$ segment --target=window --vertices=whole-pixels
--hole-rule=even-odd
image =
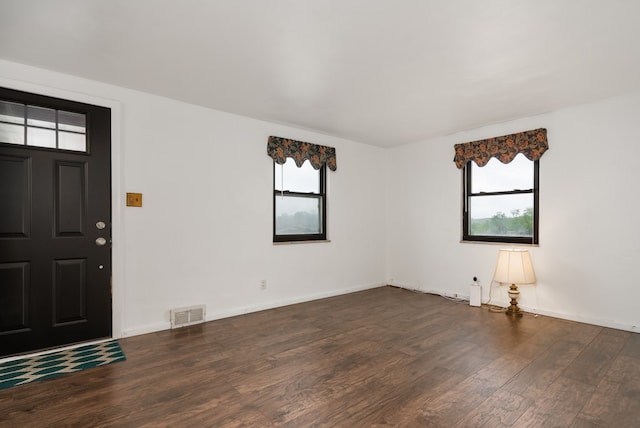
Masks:
[[[473,160],[466,163],[463,170],[464,190],[463,213],[463,241],[474,241],[538,244],[538,190],[539,160],[531,161],[522,154],[518,154],[510,163],[503,164],[496,158],[491,158],[485,166],[479,168]]]
[[[14,144],[18,145],[85,152],[87,151],[86,134],[86,118],[84,114],[7,101],[0,100],[0,143]]]
[[[279,242],[321,240],[326,240],[326,169],[336,171],[337,167],[335,148],[270,135],[267,145],[267,155],[274,160],[273,213],[273,242]]]
[[[454,145],[454,162],[457,168],[463,169],[463,241],[475,241],[532,244],[538,244],[539,159],[548,150],[547,131],[544,127],[532,130]]]
[[[273,238],[274,242],[280,242],[314,240],[326,240],[326,228],[325,177],[326,167],[324,163],[317,171],[307,160],[299,168],[292,158],[288,158],[282,166],[274,161],[274,233]]]

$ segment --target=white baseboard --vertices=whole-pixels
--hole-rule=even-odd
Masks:
[[[534,308],[522,305],[519,305],[522,310],[526,312],[572,321],[621,330],[638,333],[640,330],[639,326],[620,323],[612,320],[605,320],[597,318],[585,317],[577,315],[545,310],[538,308]],[[449,298],[456,298],[462,300],[469,300],[469,296],[458,293],[453,293],[447,290],[424,289],[404,286],[402,284],[394,283],[389,285],[391,285],[409,290],[438,295]],[[508,305],[503,302],[494,301],[497,306]],[[482,298],[482,303],[487,305],[488,299]]]
[[[300,303],[366,290],[385,286],[385,283],[379,282],[342,289],[300,296],[262,303],[257,305],[252,305],[232,308],[225,310],[211,311],[207,307],[206,321],[211,321],[254,312]],[[123,331],[123,337],[127,337],[151,333],[171,329],[170,321],[162,322],[129,328]]]
[[[640,331],[638,327],[639,326],[620,323],[612,320],[605,320],[597,318],[588,317],[551,311],[519,305],[523,311],[542,315],[561,319],[589,324],[604,327],[638,333]]]
[[[249,313],[285,306],[341,295],[385,286],[387,284],[381,283],[373,283],[367,285],[354,287],[346,289],[336,290],[280,300],[257,305],[253,305],[221,311],[216,311],[211,313],[207,312],[207,321],[211,321]]]
[[[441,290],[437,289],[416,287],[409,286],[395,282],[389,285],[405,289],[412,291],[421,292],[421,293],[438,295],[446,298],[459,300],[464,301],[470,301],[470,294],[457,293],[447,290]]]
[[[122,338],[127,337],[134,336],[151,333],[159,331],[166,330],[170,329],[171,325],[169,321],[165,322],[152,324],[148,324],[143,326],[138,326],[128,329],[123,330]]]

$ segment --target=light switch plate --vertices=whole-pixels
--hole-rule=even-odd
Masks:
[[[142,207],[142,193],[129,193],[129,192],[125,195],[127,195],[126,204],[127,206],[138,207]]]

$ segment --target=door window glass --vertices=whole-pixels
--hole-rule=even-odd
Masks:
[[[80,152],[87,152],[86,127],[86,115],[77,113],[0,100],[0,143],[31,146]]]

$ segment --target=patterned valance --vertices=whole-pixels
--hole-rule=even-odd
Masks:
[[[460,144],[455,144],[455,154],[454,161],[458,169],[463,167],[468,161],[473,161],[480,167],[486,165],[493,156],[505,164],[510,162],[520,153],[524,154],[527,158],[533,161],[538,160],[548,148],[547,135],[547,130],[543,128],[518,133]]]
[[[335,148],[331,147],[318,145],[274,136],[270,136],[268,140],[267,153],[277,164],[284,164],[287,158],[293,158],[297,166],[301,167],[305,160],[308,160],[315,170],[320,169],[323,164],[333,171],[337,169]]]

